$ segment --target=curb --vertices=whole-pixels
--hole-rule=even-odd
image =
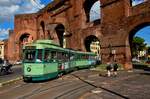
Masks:
[[[21,80],[22,80],[22,77],[18,77],[14,79],[13,79],[0,83],[0,87],[4,87],[2,86],[7,85],[16,81]]]

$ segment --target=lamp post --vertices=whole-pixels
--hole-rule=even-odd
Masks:
[[[110,43],[108,47],[109,47],[109,54],[111,57],[112,53],[112,47]]]
[[[116,50],[114,48],[113,50],[111,44],[109,44],[109,47],[110,57],[112,57],[112,62],[114,62],[115,58]]]

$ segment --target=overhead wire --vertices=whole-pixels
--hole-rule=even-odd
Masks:
[[[36,1],[38,0],[32,0],[37,6],[40,10],[41,9],[44,8],[39,4],[40,3]]]

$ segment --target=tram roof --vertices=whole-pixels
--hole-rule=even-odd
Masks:
[[[34,42],[26,45],[22,48],[25,49],[27,47],[29,47],[30,50],[30,46],[32,49],[32,45],[34,47],[36,47],[36,49],[47,49],[51,48],[52,50],[56,50],[69,52],[79,54],[89,54],[90,55],[95,53],[89,52],[78,51],[71,49],[63,48],[59,46],[60,45],[52,40],[38,40]]]

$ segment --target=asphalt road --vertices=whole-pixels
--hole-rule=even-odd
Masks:
[[[12,68],[12,70],[13,72],[9,74],[5,75],[7,74],[4,75],[0,75],[0,83],[1,83],[11,80],[18,78],[22,76],[22,66],[20,65],[14,65]]]
[[[44,82],[32,83],[25,83],[21,80],[6,86],[0,88],[0,98],[3,99],[150,99],[150,72],[148,71],[139,70],[135,70],[132,72],[123,71],[119,71],[119,75],[116,77],[105,77],[102,73],[99,77],[99,72],[98,72],[91,70],[79,70],[63,76],[61,78],[48,81]]]

